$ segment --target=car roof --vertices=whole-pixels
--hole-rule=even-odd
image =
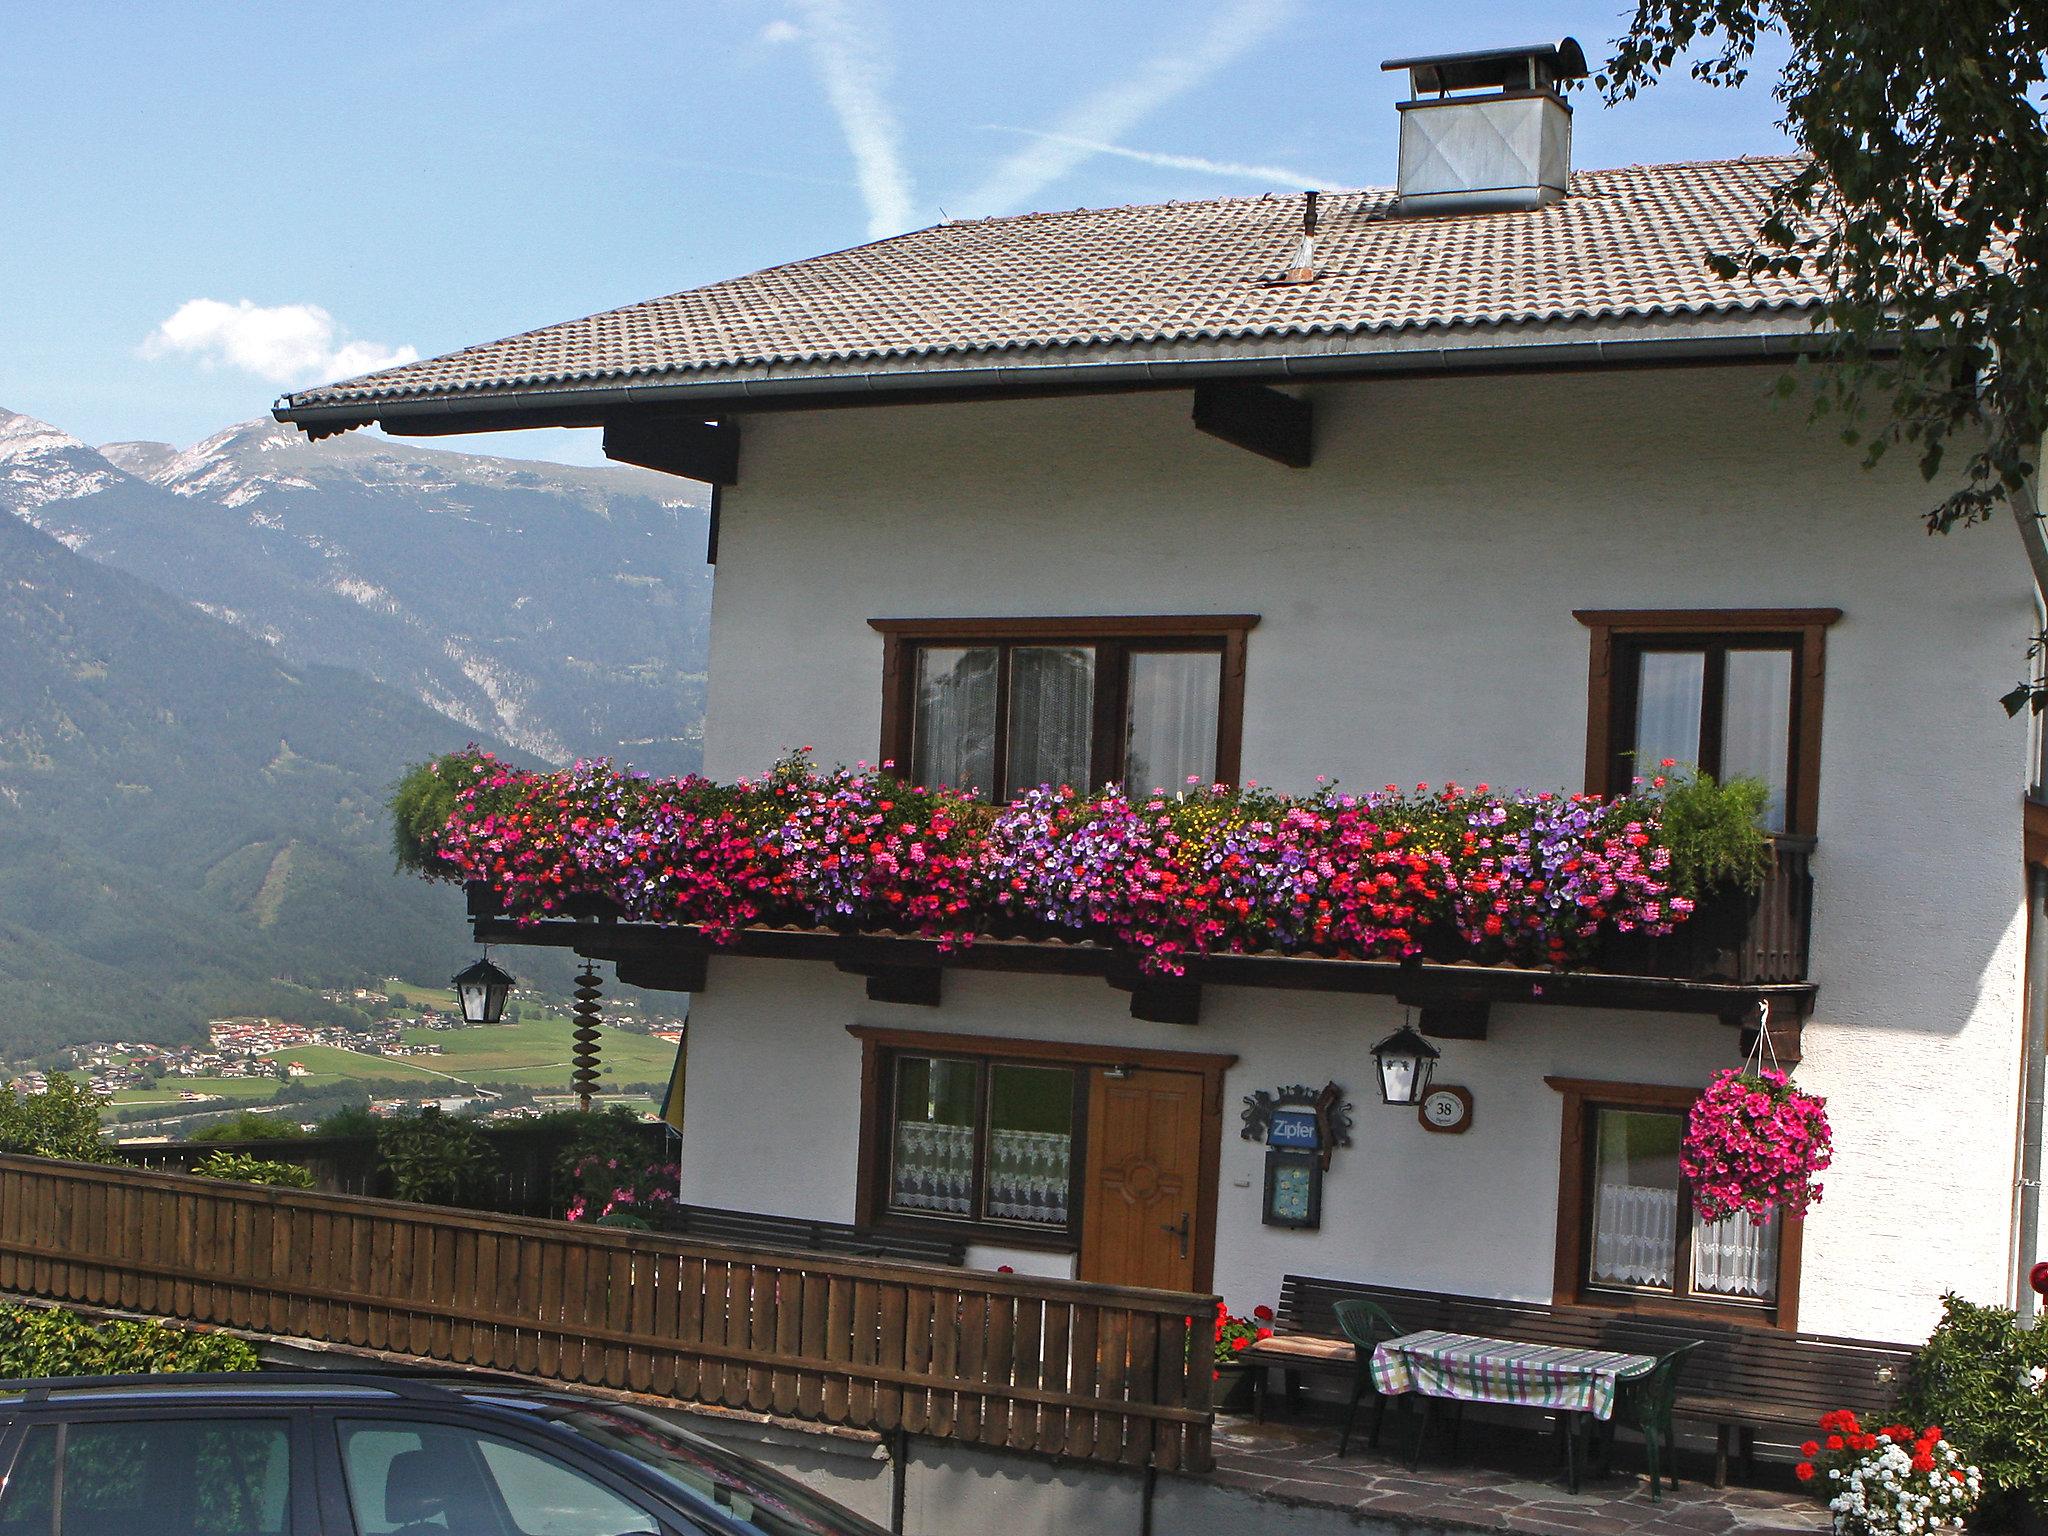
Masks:
[[[545,1413],[585,1401],[566,1391],[484,1374],[389,1371],[264,1370],[259,1372],[137,1374],[0,1380],[0,1409],[47,1403],[146,1402],[175,1403],[253,1400],[310,1404],[375,1401],[435,1403],[445,1406],[493,1406]]]

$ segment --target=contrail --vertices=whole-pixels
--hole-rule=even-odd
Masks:
[[[881,238],[903,232],[913,224],[911,183],[902,159],[900,127],[886,97],[892,69],[869,24],[857,23],[846,0],[798,0],[805,19],[804,32],[831,105],[838,118],[855,163],[858,184],[868,212],[869,237]]]
[[[1115,143],[1135,123],[1218,72],[1272,32],[1292,9],[1292,0],[1235,0],[1196,40],[1153,58],[1132,77],[1095,93],[1060,118],[1051,132],[1004,160],[962,203],[976,213],[1015,212],[1044,188],[1097,152],[1086,145]]]
[[[1202,157],[1134,149],[1111,143],[1004,125],[985,125],[986,130],[1020,135],[1047,142],[1066,145],[1092,155],[1105,155],[1170,169],[1183,169],[1219,176],[1256,181],[1291,188],[1327,188],[1341,185],[1340,179],[1321,177],[1290,168],[1213,160]]]

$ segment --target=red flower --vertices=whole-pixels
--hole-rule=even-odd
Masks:
[[[1830,1451],[1841,1451],[1847,1448],[1844,1438],[1838,1434],[1832,1434],[1827,1437],[1826,1448]]]
[[[1796,1465],[1794,1470],[1797,1477],[1802,1482],[1812,1480],[1816,1474],[1814,1466],[1810,1462],[1802,1461]]]
[[[1232,1352],[1241,1352],[1250,1346],[1251,1339],[1241,1335],[1231,1341]]]
[[[1810,1459],[1820,1454],[1820,1447],[1817,1441],[1809,1440],[1800,1445],[1800,1453],[1803,1458]]]

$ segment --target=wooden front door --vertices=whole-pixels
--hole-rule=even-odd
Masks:
[[[1197,1256],[1208,1221],[1200,1208],[1204,1078],[1198,1073],[1133,1068],[1120,1077],[1097,1067],[1090,1085],[1080,1279],[1092,1282],[1183,1290],[1196,1289]]]

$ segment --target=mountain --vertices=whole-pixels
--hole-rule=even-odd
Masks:
[[[347,667],[408,694],[475,734],[496,736],[546,761],[608,755],[650,771],[681,772],[699,764],[710,592],[703,487],[628,467],[583,468],[421,449],[358,432],[316,444],[266,420],[234,426],[186,450],[155,442],[110,443],[97,450],[42,422],[0,411],[0,507],[90,558],[141,577],[263,640],[287,663]]]
[[[267,1011],[310,1020],[341,1015],[306,990],[392,973],[433,976],[460,961],[464,948],[459,894],[394,872],[383,800],[401,765],[448,746],[462,733],[441,714],[356,672],[286,663],[273,648],[124,573],[91,562],[16,517],[0,517],[0,1048],[12,1054],[83,1038],[187,1039],[222,1011]]]

